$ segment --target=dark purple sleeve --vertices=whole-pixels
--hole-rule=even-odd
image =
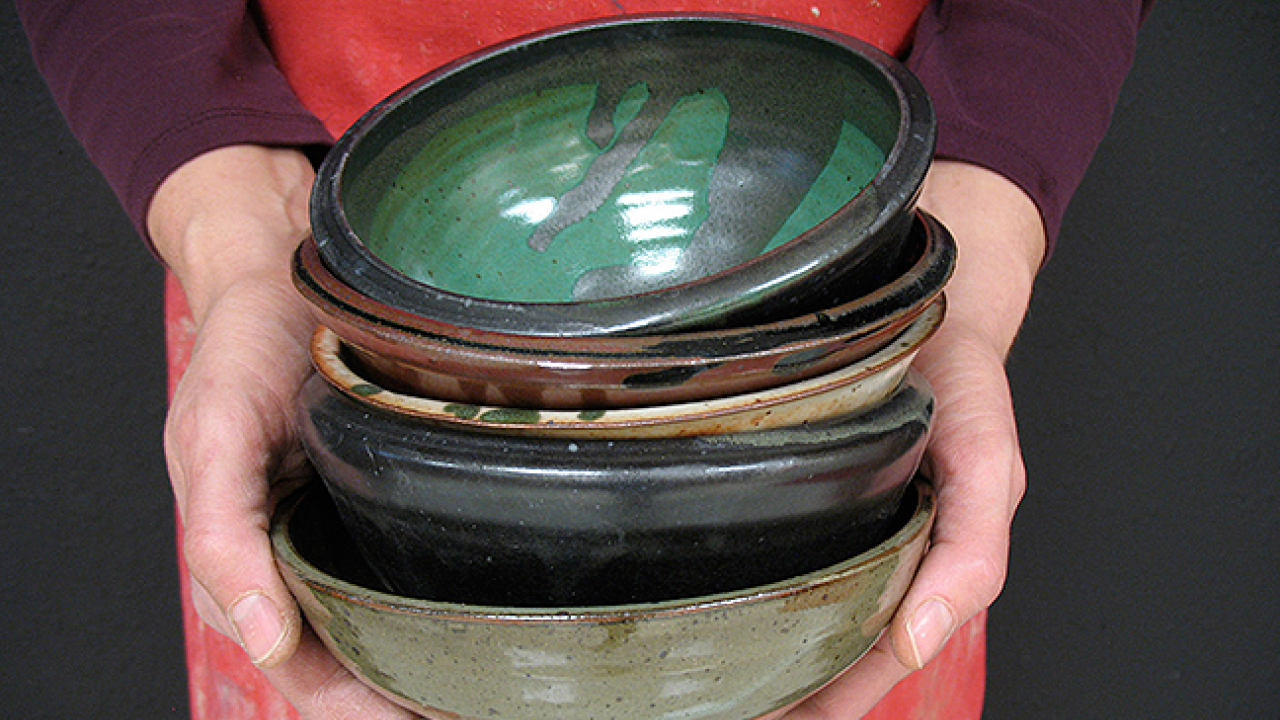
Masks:
[[[1055,242],[1065,209],[1107,129],[1124,80],[1133,62],[1138,27],[1152,0],[934,0],[922,15],[907,63],[927,87],[939,117],[937,156],[970,162],[995,170],[1019,185],[1039,206],[1050,247]]]
[[[240,142],[279,145],[319,145],[331,141],[323,126],[303,108],[275,65],[243,0],[193,0],[86,2],[16,0],[38,65],[76,136],[115,189],[131,218],[145,234],[145,212],[156,187],[176,167],[204,150]],[[1064,209],[1105,131],[1133,55],[1137,28],[1146,3],[1141,0],[935,0],[922,16],[908,65],[921,77],[934,100],[939,116],[939,155],[980,164],[1004,174],[1029,193],[1040,208],[1051,243],[1056,236]]]
[[[275,64],[243,0],[129,0],[87,1],[15,0],[32,48],[34,59],[75,136],[118,195],[129,216],[145,237],[145,217],[150,200],[161,181],[182,163],[209,149],[242,142],[295,146],[322,146],[332,141],[324,126],[301,105]]]

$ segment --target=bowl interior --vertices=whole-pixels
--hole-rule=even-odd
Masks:
[[[682,284],[724,271],[788,243],[845,206],[878,174],[894,147],[901,119],[898,93],[876,66],[841,46],[809,36],[738,23],[682,24],[575,33],[496,55],[435,79],[427,91],[408,92],[386,106],[382,117],[354,147],[344,169],[340,194],[350,227],[376,259],[405,276],[446,291],[489,300],[552,303],[614,298]]]

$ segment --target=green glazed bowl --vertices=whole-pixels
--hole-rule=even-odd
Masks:
[[[832,306],[833,294],[872,290],[909,225],[919,188],[932,157],[936,120],[921,84],[894,58],[856,39],[801,24],[739,16],[690,14],[613,18],[552,30],[493,47],[428,74],[377,105],[344,134],[319,169],[312,199],[312,223],[320,256],[340,280],[375,303],[462,327],[548,336],[635,334],[759,323]]]
[[[311,488],[280,505],[270,530],[279,567],[311,626],[340,661],[367,684],[411,711],[462,720],[648,720],[677,717],[687,720],[751,720],[807,697],[857,660],[877,639],[903,598],[927,546],[935,511],[934,492],[925,481],[916,481],[898,532],[875,548],[826,569],[749,590],[667,602],[607,607],[520,609],[453,604],[398,597],[378,590],[354,551],[323,491]]]

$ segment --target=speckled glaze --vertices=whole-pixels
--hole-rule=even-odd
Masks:
[[[817,571],[761,587],[697,598],[612,607],[527,609],[456,604],[400,597],[378,590],[342,532],[331,530],[336,521],[323,493],[313,490],[282,504],[273,522],[272,540],[281,571],[312,627],[337,657],[363,681],[414,712],[468,720],[652,720],[677,717],[689,720],[749,720],[806,697],[858,659],[881,633],[906,592],[927,546],[935,511],[933,490],[923,481],[914,484],[896,533],[875,548]]]
[[[385,388],[360,373],[346,360],[347,353],[336,333],[322,326],[313,337],[311,353],[317,372],[337,390],[372,407],[416,417],[493,432],[568,437],[682,437],[783,427],[845,414],[880,403],[900,385],[913,358],[938,327],[944,315],[941,297],[888,345],[862,359],[828,373],[802,381],[750,393],[671,405],[591,410],[556,410],[475,405],[400,393]]]
[[[769,194],[758,197],[776,203],[720,232],[733,232],[732,253],[709,228],[728,223],[729,202],[712,205],[712,197],[745,192],[743,178],[757,173],[746,165],[761,148],[750,147],[741,114],[753,118],[780,105],[801,114],[796,88],[784,90],[785,98],[744,95],[733,103],[715,86],[720,68],[701,84],[654,93],[647,81],[637,81],[618,96],[602,83],[584,83],[535,91],[488,107],[431,137],[387,186],[362,237],[373,254],[400,273],[448,292],[492,300],[519,302],[570,302],[631,294],[693,280],[746,261],[794,239],[842,207],[872,179],[885,160],[885,151],[845,120],[833,144],[825,137],[819,145],[830,157],[815,178],[797,178],[796,189],[808,189],[802,197]]]
[[[348,289],[328,271],[312,242],[303,243],[296,256],[294,279],[321,323],[333,329],[350,347],[359,372],[385,388],[464,404],[532,409],[598,409],[679,403],[758,391],[832,372],[883,348],[940,295],[955,265],[955,243],[944,227],[927,213],[916,212],[912,229],[875,289],[854,294],[829,308],[770,323],[711,331],[623,337],[547,337],[494,332],[426,320],[377,303]]]
[[[683,15],[614,18],[553,30],[481,52],[425,76],[375,107],[342,137],[319,170],[311,207],[319,256],[341,282],[374,301],[434,321],[527,335],[605,335],[724,327],[791,316],[834,305],[832,293],[872,277],[882,250],[901,241],[933,150],[935,120],[923,87],[895,59],[851,37],[792,23],[735,16]]]
[[[380,410],[338,392],[320,377],[313,377],[300,393],[300,439],[362,553],[386,585],[408,596],[505,605],[607,604],[697,595],[770,582],[820,568],[877,544],[888,534],[904,490],[920,462],[932,419],[933,395],[924,379],[912,371],[884,402],[846,415],[769,430],[692,437],[601,439],[495,434]]]

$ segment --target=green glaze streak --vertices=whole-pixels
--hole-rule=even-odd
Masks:
[[[530,94],[490,107],[435,135],[411,160],[388,189],[375,211],[367,244],[380,259],[412,277],[461,294],[492,295],[493,289],[519,296],[518,284],[539,280],[527,272],[530,252],[522,246],[538,223],[553,209],[557,198],[580,182],[601,149],[585,135],[587,120],[595,102],[596,87],[583,84]]]
[[[708,190],[715,165],[726,138],[729,115],[729,103],[720,91],[712,89],[680,98],[598,209],[560,232],[536,264],[539,272],[555,273],[557,267],[575,263],[582,271],[562,274],[552,297],[543,300],[572,300],[573,283],[587,270],[603,267],[622,266],[634,267],[647,274],[662,275],[680,267],[679,257],[709,213]]]
[[[477,419],[482,422],[506,424],[534,424],[540,420],[540,414],[537,410],[516,408],[498,408],[482,412]]]
[[[366,242],[377,257],[411,277],[455,293],[499,300],[561,302],[573,300],[574,285],[587,271],[623,265],[659,276],[681,266],[680,256],[709,214],[708,196],[711,177],[728,133],[730,106],[724,94],[713,87],[678,98],[601,204],[559,232],[541,252],[528,245],[539,225],[556,210],[566,193],[583,183],[598,157],[615,150],[620,136],[652,100],[648,85],[639,82],[625,93],[612,112],[613,136],[602,148],[587,135],[588,121],[598,101],[598,88],[590,83],[545,90],[496,104],[433,136],[405,166],[377,205]],[[806,196],[762,253],[794,239],[842,206],[873,178],[884,162],[883,151],[852,124],[845,123],[832,158]]]
[[[451,403],[444,406],[443,411],[460,419],[467,420],[477,417],[481,411],[481,407],[471,404]]]
[[[612,120],[615,131],[611,142],[603,148],[602,152],[608,151],[616,142],[623,129],[639,116],[650,97],[650,92],[646,83],[638,83],[627,90],[619,101]]]
[[[376,385],[367,383],[353,385],[351,388],[351,392],[360,397],[368,397],[383,392],[382,388]]]
[[[638,83],[625,94],[613,112],[614,138],[602,149],[586,136],[588,118],[596,101],[596,86],[570,86],[524,96],[489,108],[434,136],[395,179],[375,212],[367,245],[382,260],[410,276],[452,292],[495,299],[554,302],[571,300],[574,283],[586,271],[617,265],[636,265],[663,272],[706,217],[708,180],[725,137],[729,108],[723,94],[713,89],[679,99],[601,206],[560,232],[541,254],[526,247],[529,238],[566,192],[582,182],[595,158],[611,150],[625,126],[633,121],[649,99],[648,87]]]
[[[606,410],[585,410],[580,412],[579,412],[577,416],[579,420],[588,422],[600,420],[602,418],[606,415]]]
[[[789,242],[830,216],[850,200],[876,176],[886,160],[883,150],[855,125],[845,122],[830,160],[796,209],[762,252],[763,254]]]

